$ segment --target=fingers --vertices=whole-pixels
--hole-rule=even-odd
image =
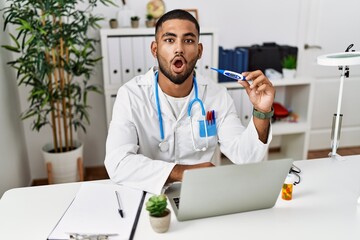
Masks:
[[[248,83],[246,84],[239,81],[241,85],[245,87],[249,86],[251,88],[249,89],[254,89],[258,92],[261,92],[266,90],[268,86],[272,87],[272,84],[268,78],[264,75],[262,71],[258,70],[255,71],[242,73],[243,76],[245,76],[247,81],[252,80],[252,84],[251,85]]]
[[[251,102],[255,108],[261,111],[266,112],[270,111],[275,95],[275,89],[269,79],[259,70],[255,71],[242,73],[242,75],[246,77],[246,81],[238,81],[245,89],[248,95]],[[250,84],[247,82],[251,80],[253,82]]]
[[[253,82],[253,84],[249,87],[252,89],[256,87],[261,88],[258,90],[263,90],[264,88],[263,86],[262,88],[260,87],[264,84],[271,84],[271,83],[267,77],[262,73],[263,72],[259,70],[255,70],[257,71],[249,72],[244,73],[244,76],[246,76],[246,80],[252,80]]]

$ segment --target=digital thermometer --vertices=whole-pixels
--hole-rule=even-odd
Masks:
[[[240,80],[244,81],[247,79],[244,76],[239,73],[227,70],[223,70],[214,68],[211,67],[211,69],[216,71],[225,76],[236,80]]]

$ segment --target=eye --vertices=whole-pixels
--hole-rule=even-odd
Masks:
[[[172,43],[175,41],[171,38],[167,38],[163,40],[168,43]]]
[[[185,41],[183,42],[190,44],[194,43],[195,41],[192,39],[185,39]]]

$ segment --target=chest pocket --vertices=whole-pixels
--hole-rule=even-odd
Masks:
[[[215,117],[212,121],[206,121],[210,118],[206,115],[202,117],[200,105],[196,104],[193,107],[191,111],[191,118],[187,116],[186,122],[188,135],[190,139],[189,141],[192,151],[200,151],[206,149],[206,148],[211,149],[215,148],[217,142],[216,123]]]

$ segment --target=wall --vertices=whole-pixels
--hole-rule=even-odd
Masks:
[[[230,48],[241,45],[260,44],[264,42],[273,42],[298,46],[300,58],[304,62],[308,62],[307,58],[302,58],[304,42],[316,43],[316,35],[317,29],[313,27],[312,21],[318,21],[321,17],[318,12],[325,0],[275,0],[271,1],[263,0],[246,1],[242,0],[237,1],[229,0],[218,1],[212,0],[188,0],[176,1],[164,0],[167,10],[177,8],[198,10],[200,26],[217,29],[219,36],[218,43],[226,48]],[[86,134],[80,134],[80,138],[85,142],[85,151],[84,162],[85,166],[94,166],[103,164],[105,153],[105,144],[107,132],[106,126],[104,97],[100,95],[91,95],[89,101],[91,106],[90,115],[91,124]],[[46,173],[41,154],[39,149],[48,141],[50,134],[48,130],[38,133],[30,131],[29,121],[24,121],[25,137],[26,146],[29,159],[31,179],[46,178]],[[104,7],[99,5],[92,13],[102,15],[105,19],[101,26],[108,28],[108,19],[116,17],[119,7]],[[128,6],[141,18],[141,25],[144,26],[146,7],[148,0],[133,0],[128,2]],[[102,84],[102,73],[101,64],[98,64],[95,75],[92,77],[95,83]],[[20,89],[21,110],[26,108],[26,90]],[[309,74],[309,66],[299,63],[299,74],[304,75]],[[343,2],[350,2],[351,9],[359,9],[351,5],[356,4],[354,0],[346,0]],[[88,33],[100,39],[99,32]],[[340,37],[332,39],[328,37],[329,41],[337,43]],[[0,54],[4,61],[8,61],[10,57]],[[318,94],[327,93],[320,89]],[[349,4],[341,2],[345,6],[349,8]],[[115,0],[117,4],[121,5],[121,1]],[[100,44],[97,51],[100,55]],[[333,50],[331,47],[324,50]],[[319,8],[313,8],[314,4]],[[85,6],[81,3],[80,8]],[[353,27],[348,29],[357,29]],[[357,47],[360,48],[360,42]]]
[[[298,69],[304,74],[316,77],[313,85],[314,91],[309,150],[324,149],[331,147],[330,132],[331,134],[332,116],[336,112],[338,100],[340,83],[340,72],[337,67],[319,66],[316,62],[316,57],[320,55],[338,52],[343,52],[349,44],[354,44],[353,49],[360,51],[360,33],[357,29],[360,27],[360,16],[357,11],[360,5],[360,2],[356,0],[339,1],[335,0],[315,0],[308,3],[307,11],[303,10],[303,33],[301,38],[303,42],[299,42],[299,46],[303,46],[306,44],[320,46],[321,49],[314,48],[306,50],[302,49],[300,56]],[[360,114],[354,110],[354,106],[359,106],[360,102],[360,98],[358,94],[360,87],[360,65],[350,67],[350,77],[345,79],[342,99],[341,112],[343,115],[343,119],[341,131],[340,147],[360,146]]]
[[[219,41],[223,47],[233,47],[239,45],[245,45],[270,41],[282,43],[293,44],[297,44],[298,33],[297,29],[299,18],[300,0],[294,0],[290,1],[284,0],[276,0],[270,1],[264,0],[240,1],[224,0],[220,2],[215,0],[186,0],[178,1],[164,0],[167,10],[178,8],[185,9],[197,9],[198,11],[200,25],[204,27],[209,27],[218,29],[219,35]],[[140,17],[141,25],[144,26],[146,10],[146,5],[149,0],[133,0],[128,2],[128,6]],[[100,7],[94,12],[102,14],[107,20],[103,26],[108,27],[108,20],[116,17],[119,8],[114,7],[112,8]],[[297,26],[291,28],[288,26]]]
[[[6,63],[9,58],[10,60],[10,53],[0,48],[0,113],[0,162],[0,196],[2,196],[5,191],[11,188],[26,186],[30,183],[30,174],[26,149],[22,124],[19,119],[20,110],[18,90],[17,90],[14,72],[10,70]],[[9,44],[9,38],[7,34],[1,33],[1,44]],[[0,10],[5,6],[2,0],[0,3]],[[0,17],[0,25],[3,26],[3,19]]]

